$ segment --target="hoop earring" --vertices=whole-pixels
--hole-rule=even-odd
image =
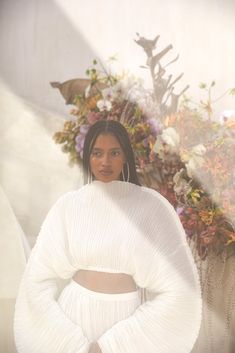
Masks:
[[[88,169],[88,177],[87,178],[88,184],[92,183],[93,179],[92,176],[92,172],[91,174],[90,169]]]
[[[129,166],[128,162],[126,162],[127,170],[127,180],[125,180],[125,175],[123,169],[122,167],[122,177],[123,181],[129,182],[130,177],[130,173]]]

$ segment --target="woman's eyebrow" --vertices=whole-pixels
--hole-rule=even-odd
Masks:
[[[121,150],[121,148],[119,147],[112,147],[114,148],[110,148],[110,150]],[[97,147],[95,147],[91,150],[96,150],[101,151],[104,149]]]

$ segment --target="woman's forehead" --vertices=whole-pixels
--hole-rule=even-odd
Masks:
[[[114,134],[110,133],[102,133],[97,136],[97,137],[93,147],[111,146],[112,145],[114,147],[121,147],[119,142],[117,138],[116,138]]]

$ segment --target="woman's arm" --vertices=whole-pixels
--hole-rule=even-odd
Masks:
[[[151,247],[153,250],[149,255],[151,261],[147,271],[144,270],[143,258],[141,266],[136,271],[141,274],[142,278],[145,282],[145,287],[150,291],[155,293],[154,299],[146,302],[139,306],[131,316],[115,324],[102,335],[97,341],[103,353],[151,353],[155,352],[162,353],[189,353],[192,349],[197,337],[199,331],[201,319],[201,296],[199,278],[195,264],[190,250],[187,244],[184,231],[179,219],[174,210],[166,201],[156,210],[155,230],[155,236],[152,240]],[[138,274],[136,274],[136,281],[139,286]],[[143,250],[139,249],[139,256]]]
[[[43,224],[32,252],[22,279],[16,303],[14,323],[14,330],[16,346],[19,353],[88,353],[90,344],[84,335],[81,327],[72,322],[64,313],[61,309],[56,300],[58,290],[57,285],[57,278],[70,279],[76,270],[68,253],[65,212],[66,199],[66,195],[59,199],[49,212]]]
[[[102,353],[102,352],[97,342],[92,344],[90,349],[89,352],[90,353]]]

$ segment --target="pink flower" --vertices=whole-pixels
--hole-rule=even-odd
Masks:
[[[101,114],[98,112],[92,112],[94,111],[90,112],[87,115],[87,120],[90,125],[94,124],[94,123],[102,118]]]

